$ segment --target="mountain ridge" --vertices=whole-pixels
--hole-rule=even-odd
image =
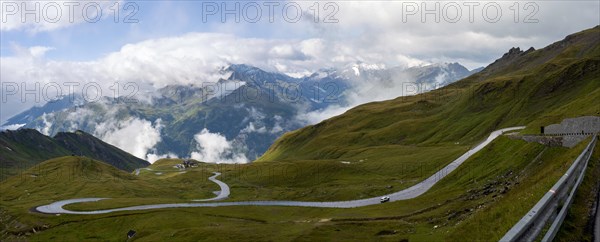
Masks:
[[[130,172],[136,168],[145,167],[149,165],[147,161],[137,158],[130,154],[116,147],[106,143],[95,137],[80,130],[72,133],[68,132],[61,132],[53,137],[46,136],[34,129],[19,129],[14,131],[8,130],[0,132],[0,166],[6,174],[1,174],[3,179],[7,176],[13,175],[20,171],[49,159],[65,156],[85,156],[93,159],[100,160],[118,169]]]

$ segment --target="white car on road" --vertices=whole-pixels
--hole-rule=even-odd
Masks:
[[[387,196],[382,197],[380,198],[380,202],[383,203],[387,202],[391,199]]]

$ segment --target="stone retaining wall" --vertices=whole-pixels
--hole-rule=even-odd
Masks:
[[[596,116],[584,116],[582,117],[565,119],[559,124],[555,124],[549,125],[544,128],[544,134],[569,135],[574,135],[583,133],[588,134],[600,133],[600,117]]]

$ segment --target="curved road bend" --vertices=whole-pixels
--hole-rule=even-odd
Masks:
[[[220,186],[220,190],[218,193],[217,197],[206,199],[201,199],[191,200],[194,201],[211,201],[222,200],[226,198],[230,195],[230,190],[227,184],[215,178],[220,175],[222,174],[218,172],[213,172],[214,175],[208,178],[211,181],[215,183]],[[153,170],[149,168],[138,168],[136,169],[135,170],[135,175],[138,176],[139,174],[141,169],[149,170]]]
[[[64,200],[37,207],[36,210],[41,213],[60,214],[102,214],[114,212],[169,208],[202,207],[237,206],[287,206],[310,207],[341,208],[349,208],[380,204],[380,197],[364,199],[358,200],[323,202],[287,201],[250,201],[228,202],[202,203],[182,203],[162,204],[144,205],[102,210],[88,211],[73,211],[64,209],[63,206],[75,203],[100,201],[108,198],[84,198]],[[388,195],[391,201],[407,200],[421,195],[426,192],[439,181],[454,170],[471,156],[486,146],[503,133],[525,128],[523,126],[502,129],[492,132],[486,140],[470,150],[428,178],[421,182],[408,188]],[[215,173],[210,179],[218,184],[222,189],[219,195],[215,198],[204,200],[208,201],[224,199],[229,195],[229,187],[224,183],[216,179],[219,174]]]
[[[215,201],[222,200],[228,198],[230,194],[230,190],[229,186],[225,183],[215,178],[220,175],[222,174],[218,172],[214,172],[214,175],[208,178],[211,181],[219,185],[220,189],[220,190],[217,196],[213,198],[192,200],[193,201]]]

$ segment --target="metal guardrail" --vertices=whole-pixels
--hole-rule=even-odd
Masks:
[[[572,164],[568,170],[525,216],[512,227],[499,241],[532,241],[536,240],[549,221],[553,221],[550,227],[542,239],[542,241],[552,241],[559,229],[566,215],[578,187],[583,179],[587,165],[599,136],[595,135],[593,139]]]

